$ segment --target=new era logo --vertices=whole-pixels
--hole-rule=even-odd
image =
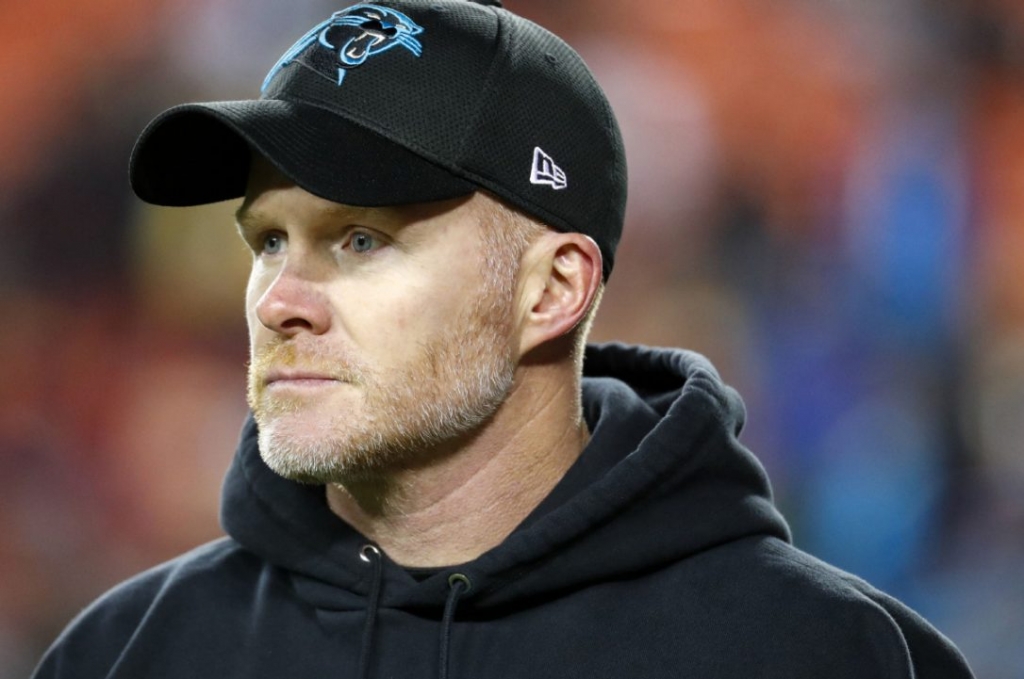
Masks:
[[[567,179],[563,170],[556,164],[552,158],[539,147],[535,147],[531,172],[530,183],[537,185],[546,185],[558,190],[563,189],[567,187]]]

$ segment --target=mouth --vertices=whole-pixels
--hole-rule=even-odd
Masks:
[[[338,384],[342,381],[333,376],[321,373],[304,371],[286,370],[275,370],[268,373],[264,379],[264,385],[268,388],[293,387],[300,388],[312,388],[328,386]]]

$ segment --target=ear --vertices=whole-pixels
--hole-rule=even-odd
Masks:
[[[602,256],[599,248],[591,238],[579,233],[562,233],[550,231],[539,238],[524,254],[519,303],[519,355],[522,356],[539,346],[570,333],[585,317],[601,284],[602,270]]]

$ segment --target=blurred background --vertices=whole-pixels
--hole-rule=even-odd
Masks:
[[[623,126],[631,172],[628,224],[594,338],[688,347],[707,354],[745,398],[750,416],[743,440],[763,459],[799,546],[904,599],[959,644],[980,678],[1024,678],[1024,2],[1008,0],[506,0],[507,6],[561,34],[582,53],[604,86]],[[48,644],[80,608],[119,580],[218,535],[218,492],[243,418],[246,341],[242,295],[249,260],[232,228],[232,203],[188,210],[145,207],[127,189],[127,162],[136,134],[162,108],[185,101],[253,97],[267,69],[298,36],[342,5],[318,0],[90,0],[7,0],[0,7],[0,283],[0,677],[26,676]]]

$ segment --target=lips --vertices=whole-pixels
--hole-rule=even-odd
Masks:
[[[279,369],[269,371],[264,379],[264,384],[269,387],[274,385],[281,386],[322,386],[328,384],[340,382],[333,376],[313,371],[295,370],[283,370]]]

